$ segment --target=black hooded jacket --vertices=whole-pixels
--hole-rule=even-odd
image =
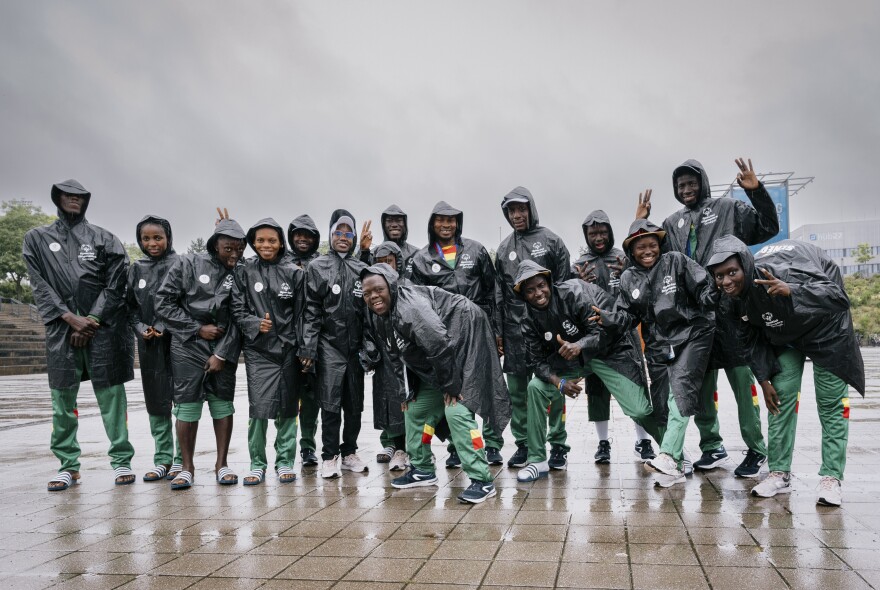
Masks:
[[[523,187],[517,187],[504,197],[501,206],[505,220],[512,226],[507,213],[507,208],[511,203],[526,199],[529,210],[529,227],[523,232],[514,231],[502,241],[497,251],[495,263],[497,284],[496,299],[498,306],[499,323],[504,342],[504,372],[521,375],[527,373],[525,347],[520,327],[526,315],[525,303],[514,293],[513,289],[520,262],[531,259],[551,271],[554,284],[569,279],[571,266],[569,253],[562,239],[550,230],[539,225],[538,212],[531,193]]]
[[[415,246],[407,242],[408,234],[408,215],[398,206],[393,204],[384,210],[380,217],[384,241],[392,241],[396,243],[400,249],[403,257],[402,263],[404,270],[404,276],[408,276],[411,263],[413,257],[419,249]],[[388,235],[385,229],[385,221],[388,216],[399,216],[404,218],[404,228],[400,239],[396,240],[392,240]],[[366,264],[372,264],[375,260],[375,251],[364,250],[360,252],[360,260]]]
[[[716,239],[710,264],[717,264],[733,256],[737,256],[744,270],[745,283],[734,310],[749,353],[750,365],[758,381],[767,381],[780,370],[775,358],[787,348],[794,348],[809,358],[818,366],[832,373],[865,395],[865,374],[863,361],[852,322],[851,305],[845,290],[839,267],[820,249],[810,244],[787,239],[764,247],[754,257],[746,245],[732,236]],[[753,284],[753,280],[765,278],[756,268],[765,268],[775,277],[787,283],[791,291],[790,297],[769,296],[765,287]]]
[[[221,220],[206,243],[207,251],[203,253],[181,255],[172,266],[156,294],[155,305],[156,312],[172,332],[172,370],[175,387],[174,403],[196,402],[204,400],[207,393],[213,393],[222,399],[232,401],[235,391],[235,373],[241,350],[240,331],[231,316],[230,304],[234,277],[233,271],[220,262],[217,256],[217,241],[221,235],[244,241],[245,233],[235,220]],[[200,338],[199,331],[203,325],[215,325],[226,330],[221,338],[211,341]],[[225,359],[223,369],[217,373],[206,373],[203,366],[211,355]]]
[[[297,266],[305,270],[309,263],[320,255],[318,251],[320,244],[320,233],[315,223],[309,215],[304,214],[299,216],[289,223],[287,235],[289,246],[289,255]],[[305,231],[311,233],[315,239],[312,248],[306,253],[302,255],[297,252],[294,246],[293,236],[296,231]]]
[[[388,265],[378,264],[370,267],[360,274],[362,278],[368,273],[384,276],[391,292],[391,310],[386,316],[373,318],[379,342],[386,346],[402,387],[404,366],[420,379],[443,393],[461,395],[461,403],[488,422],[496,432],[502,432],[511,418],[509,396],[498,359],[494,337],[488,319],[478,306],[463,296],[450,293],[437,287],[399,286],[397,275]]]
[[[298,356],[315,360],[319,403],[325,411],[341,412],[344,388],[352,394],[352,407],[345,407],[346,411],[363,412],[363,373],[358,360],[358,352],[362,344],[364,305],[360,273],[367,266],[349,252],[342,256],[333,250],[331,237],[331,251],[313,260],[306,270],[306,304],[304,318],[302,346]],[[342,208],[331,213],[330,230],[345,215],[355,221],[354,216]],[[357,235],[354,236],[353,249],[357,243]],[[356,235],[356,227],[351,228]]]
[[[136,335],[138,348],[140,369],[147,411],[151,416],[170,416],[173,396],[172,368],[170,350],[172,338],[163,321],[155,312],[155,295],[162,281],[179,256],[174,251],[170,222],[158,216],[148,214],[136,225],[136,241],[146,257],[136,261],[129,267],[127,297],[129,322]],[[157,257],[151,257],[141,242],[141,228],[147,224],[154,224],[164,228],[167,240],[166,252]],[[143,333],[151,326],[163,336],[144,341]]]
[[[678,409],[683,416],[691,416],[699,410],[699,391],[708,363],[715,326],[715,310],[717,295],[709,276],[704,268],[680,252],[672,251],[661,254],[652,268],[648,269],[641,266],[633,256],[631,242],[624,247],[632,264],[622,273],[614,320],[603,316],[603,323],[625,329],[631,329],[641,322],[646,354],[649,363],[666,365]],[[629,236],[641,231],[650,233],[661,230],[647,219],[637,219],[630,227]],[[665,408],[667,392],[651,390],[655,407]]]
[[[246,239],[253,250],[257,229],[268,228],[276,231],[282,248],[274,260],[265,261],[258,254],[236,267],[231,304],[232,315],[241,332],[243,344],[248,383],[249,417],[261,419],[290,418],[296,416],[298,409],[298,394],[301,370],[296,356],[304,306],[304,273],[287,253],[281,226],[270,217],[259,221],[249,229]],[[260,333],[260,323],[267,313],[273,324],[268,333]]]
[[[435,206],[428,220],[428,244],[413,256],[410,278],[414,284],[440,287],[452,293],[463,295],[475,303],[487,314],[496,335],[500,335],[499,329],[495,326],[496,290],[495,270],[491,258],[483,245],[476,241],[462,237],[463,225],[463,213],[440,200]],[[438,241],[433,229],[434,220],[437,215],[455,217],[457,221],[455,240],[457,249],[454,267],[450,267],[438,250]]]
[[[582,224],[583,233],[587,247],[587,252],[576,260],[571,270],[573,275],[577,277],[579,273],[575,267],[594,266],[592,273],[597,277],[593,284],[616,296],[620,280],[620,272],[609,267],[618,264],[618,258],[626,262],[626,254],[620,249],[615,247],[614,233],[608,216],[603,210],[595,210],[588,215]],[[607,226],[609,234],[609,241],[604,251],[600,252],[592,248],[587,237],[589,226],[602,225]]]
[[[81,381],[91,380],[95,388],[104,388],[126,382],[133,378],[134,343],[129,327],[125,299],[128,264],[128,258],[120,240],[107,230],[89,223],[85,217],[92,195],[74,179],[52,186],[51,197],[58,210],[58,219],[49,225],[32,229],[25,234],[22,255],[27,266],[36,304],[46,329],[46,344],[49,386],[55,390],[75,387]],[[76,353],[70,342],[71,329],[61,317],[67,312],[96,318],[101,325],[87,345],[89,363],[78,380],[76,373]],[[61,210],[59,200],[62,193],[80,195],[83,199],[80,215],[72,216]]]
[[[635,350],[625,331],[620,333],[613,325],[607,328],[589,320],[594,314],[592,308],[613,309],[614,297],[594,284],[576,278],[557,284],[550,282],[551,296],[547,308],[541,310],[526,303],[527,315],[522,328],[526,348],[528,368],[540,379],[549,383],[551,376],[578,371],[593,358],[599,359],[637,384],[645,385],[644,373],[641,367],[641,354]],[[528,279],[541,274],[549,277],[550,272],[533,261],[528,260],[521,262],[515,284],[520,284]],[[564,359],[558,354],[559,346],[557,335],[567,342],[577,343],[582,349],[581,357],[569,361]]]

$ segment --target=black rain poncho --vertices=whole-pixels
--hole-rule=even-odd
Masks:
[[[498,313],[504,344],[503,372],[520,375],[527,374],[525,347],[520,327],[526,315],[525,303],[512,291],[519,265],[523,260],[532,260],[551,271],[554,284],[570,279],[570,255],[562,239],[550,230],[539,225],[538,213],[531,193],[523,187],[516,187],[502,199],[501,207],[505,220],[513,227],[508,217],[507,208],[512,202],[526,202],[529,208],[529,228],[522,232],[514,231],[500,243],[496,256],[495,265],[496,269]]]
[[[90,380],[97,389],[124,383],[133,379],[134,342],[128,322],[125,300],[128,258],[120,240],[107,230],[89,223],[85,217],[91,195],[81,184],[73,179],[52,186],[51,197],[58,210],[58,219],[49,225],[32,229],[25,234],[22,253],[26,264],[37,307],[45,326],[49,386],[54,389],[65,389],[77,386],[78,382]],[[77,380],[75,350],[70,343],[71,327],[60,317],[67,312],[98,318],[100,326],[86,347],[89,353],[89,364]],[[76,216],[67,215],[59,207],[61,193],[81,195],[83,199],[81,213]]]
[[[217,241],[221,235],[244,241],[245,233],[235,220],[222,220],[215,228],[214,232],[207,242],[207,252],[179,256],[162,283],[156,296],[156,312],[172,332],[172,370],[175,387],[174,400],[176,404],[203,401],[209,392],[224,400],[233,401],[235,392],[236,371],[241,349],[240,333],[231,316],[230,303],[234,278],[233,269],[228,269],[217,257]],[[198,336],[202,325],[215,325],[225,329],[223,337],[210,342]],[[218,373],[205,373],[204,366],[211,354],[225,360],[223,368]]]
[[[304,305],[304,271],[295,264],[292,257],[287,255],[282,228],[274,219],[267,218],[259,221],[248,230],[247,241],[253,250],[257,230],[263,228],[275,229],[281,243],[281,249],[273,261],[265,261],[258,254],[236,267],[231,302],[232,315],[241,333],[248,387],[249,418],[261,419],[292,418],[298,414],[298,395],[302,373],[296,355]],[[268,333],[260,333],[260,322],[268,313],[273,325]]]
[[[419,249],[415,246],[407,242],[408,234],[408,216],[399,206],[392,204],[381,213],[380,220],[384,241],[393,241],[397,244],[401,251],[403,259],[401,262],[404,270],[404,276],[408,275],[411,264],[412,258]],[[404,228],[400,239],[394,241],[390,238],[385,230],[385,221],[388,216],[399,216],[404,218]],[[366,264],[373,264],[376,257],[375,251],[362,251],[360,254],[360,260]]]
[[[745,319],[738,322],[746,341],[752,370],[759,382],[769,380],[779,369],[776,358],[786,348],[793,348],[810,358],[812,362],[842,379],[865,396],[865,375],[863,361],[851,318],[851,305],[845,290],[839,267],[820,249],[810,244],[792,240],[784,240],[764,247],[754,256],[743,242],[731,235],[715,240],[711,266],[737,255],[744,270],[745,285],[734,309],[735,317]],[[791,291],[791,297],[770,296],[763,286],[753,284],[752,280],[765,278],[755,267],[765,268],[775,277],[787,283]]]
[[[603,321],[624,329],[632,329],[641,321],[646,357],[651,367],[652,385],[651,389],[653,405],[662,415],[666,414],[668,395],[667,383],[672,389],[679,412],[684,416],[694,415],[700,408],[699,393],[707,367],[715,328],[715,309],[717,294],[705,269],[683,254],[673,251],[663,253],[651,269],[642,268],[632,255],[633,241],[623,246],[632,264],[622,274],[614,319],[603,317]],[[639,219],[632,224],[629,231],[630,237],[637,232],[655,232],[661,229],[647,220]],[[654,378],[664,364],[666,369],[664,378]]]
[[[154,416],[171,416],[174,384],[172,376],[171,345],[172,337],[164,322],[155,312],[155,295],[162,281],[178,258],[174,250],[170,222],[156,215],[147,215],[136,226],[136,241],[146,257],[132,263],[129,269],[127,296],[129,321],[137,340],[140,370],[147,412]],[[163,254],[155,258],[151,257],[141,242],[141,228],[147,224],[154,224],[163,227],[167,240],[167,248]],[[143,334],[151,325],[162,337],[144,340]]]
[[[376,326],[380,341],[387,347],[394,362],[403,364],[420,379],[443,393],[458,394],[466,408],[482,417],[497,432],[502,432],[510,420],[510,406],[509,395],[498,360],[494,337],[488,319],[478,306],[463,296],[450,293],[437,287],[401,286],[395,273],[387,265],[379,264],[370,267],[360,274],[362,278],[368,273],[384,276],[391,292],[391,309],[388,315],[377,319]],[[403,386],[403,366],[395,369]]]
[[[616,296],[620,280],[620,271],[611,269],[610,265],[618,265],[618,258],[627,263],[626,254],[620,249],[614,247],[615,243],[613,230],[608,216],[603,210],[595,210],[588,215],[582,224],[583,233],[587,247],[587,252],[576,260],[571,268],[573,276],[578,276],[575,265],[583,268],[585,265],[594,267],[593,273],[596,277],[594,284],[606,291]],[[588,228],[594,225],[606,225],[609,233],[609,241],[604,251],[600,252],[595,250],[591,247],[587,238]]]
[[[320,233],[315,223],[309,215],[304,214],[299,216],[289,223],[288,229],[289,255],[293,260],[301,269],[305,270],[310,262],[319,256],[318,250],[320,245]],[[294,247],[293,238],[295,231],[305,231],[311,233],[315,238],[314,244],[310,250],[303,255],[299,254]]]
[[[639,385],[646,385],[640,353],[634,347],[625,330],[620,333],[613,325],[607,328],[589,320],[594,314],[592,306],[602,309],[613,309],[614,297],[594,284],[576,278],[557,284],[550,282],[551,296],[547,309],[539,309],[526,304],[527,315],[522,328],[526,348],[528,367],[537,377],[546,382],[550,382],[550,375],[578,371],[593,358],[600,359],[613,369]],[[521,262],[516,280],[517,286],[537,275],[550,276],[550,272],[533,261]],[[583,350],[579,358],[567,361],[558,354],[559,346],[557,335],[567,342],[577,343]]]
[[[315,360],[319,405],[326,411],[337,413],[343,409],[347,412],[359,413],[363,411],[363,391],[364,375],[358,359],[358,353],[362,343],[364,309],[363,294],[359,274],[367,265],[348,253],[341,256],[330,247],[330,252],[317,258],[310,263],[306,272],[306,304],[304,316],[303,343],[299,356]],[[342,216],[348,216],[354,224],[354,217],[345,209],[338,209],[331,214],[330,230]],[[343,408],[343,392],[346,388],[351,395],[345,397],[353,406]],[[357,245],[357,234],[352,247]],[[356,227],[351,229],[356,235]]]
[[[496,335],[500,335],[499,329],[495,326],[496,288],[495,270],[491,258],[483,245],[476,241],[462,237],[463,225],[463,213],[440,200],[435,206],[428,220],[428,244],[413,256],[410,278],[414,284],[440,287],[451,293],[463,295],[478,305],[489,317]],[[450,267],[439,251],[437,245],[438,241],[433,229],[434,218],[438,215],[456,217],[457,223],[455,242],[457,249],[454,267]]]
[[[750,245],[758,244],[775,236],[780,231],[776,207],[762,183],[755,191],[745,191],[752,205],[730,197],[712,197],[708,176],[700,162],[691,158],[675,169],[672,176],[673,191],[679,201],[675,183],[681,174],[694,174],[700,178],[701,192],[697,202],[690,207],[686,206],[665,219],[662,225],[667,234],[663,250],[682,252],[705,267],[711,255],[713,242],[722,236],[733,235]],[[709,367],[715,369],[743,366],[747,364],[747,359],[737,340],[736,325],[724,320],[731,315],[726,308],[728,302],[723,300],[718,314],[713,352]],[[692,223],[696,228],[697,246],[694,252],[689,251],[688,239]]]

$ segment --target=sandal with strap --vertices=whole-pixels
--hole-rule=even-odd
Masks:
[[[253,469],[246,475],[243,481],[243,485],[248,486],[252,486],[262,484],[265,476],[265,469]]]
[[[283,466],[276,469],[276,472],[279,478],[279,482],[283,484],[291,483],[296,480],[296,474],[292,467]]]
[[[164,465],[155,465],[153,469],[149,470],[142,478],[144,482],[153,482],[163,480],[166,476],[168,472],[168,468]]]
[[[166,476],[166,480],[174,480],[180,472],[182,472],[183,468],[182,464],[175,464],[177,463],[171,465]]]
[[[192,473],[188,471],[182,470],[177,475],[175,479],[171,482],[170,487],[172,490],[176,490],[187,489],[193,486],[194,477]],[[182,483],[177,483],[180,481]]]
[[[72,485],[79,482],[78,478],[74,478],[70,471],[61,471],[52,479],[48,483],[47,488],[50,492],[67,490]],[[51,484],[63,484],[54,486]]]
[[[136,480],[136,474],[128,467],[119,467],[114,470],[115,480],[115,485],[129,485],[133,484]]]
[[[223,485],[237,485],[239,480],[237,475],[227,466],[222,466],[216,473],[216,480],[218,484]]]

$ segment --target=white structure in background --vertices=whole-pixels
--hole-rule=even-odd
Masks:
[[[864,276],[869,276],[880,273],[880,219],[869,220],[813,224],[804,225],[790,232],[790,238],[814,244],[821,248],[836,262],[840,265],[844,275],[850,275],[858,272]],[[867,243],[870,247],[870,253],[874,258],[866,263],[860,265],[856,259],[856,250],[859,244]]]

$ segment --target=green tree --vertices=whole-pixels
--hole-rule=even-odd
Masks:
[[[131,262],[138,260],[144,257],[144,254],[139,245],[130,243],[123,243],[124,247],[128,255]]]
[[[852,255],[860,267],[868,263],[874,258],[871,247],[869,243],[861,243],[852,251]],[[861,267],[859,271],[861,274]]]
[[[30,286],[23,283],[27,280],[27,269],[22,254],[24,236],[30,229],[51,223],[56,217],[44,213],[41,208],[32,204],[28,201],[12,200],[3,202],[0,206],[3,214],[0,218],[0,283],[6,283],[11,287],[16,299],[25,300],[30,298]]]
[[[202,253],[206,251],[206,241],[201,237],[191,241],[187,251],[189,254]]]

